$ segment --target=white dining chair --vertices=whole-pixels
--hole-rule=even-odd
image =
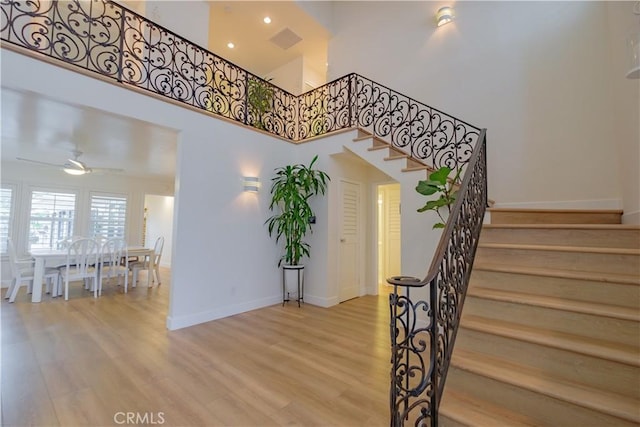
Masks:
[[[11,281],[4,299],[8,298],[10,303],[14,302],[18,292],[23,283],[27,282],[27,291],[31,293],[34,277],[34,261],[30,258],[18,258],[12,238],[7,238],[7,248],[9,256],[9,260],[11,275]],[[44,276],[47,283],[47,288],[49,291],[57,280],[58,274],[58,270],[54,268],[46,268]]]
[[[150,272],[150,261],[149,257],[145,257],[142,261],[132,262],[128,265],[132,272],[132,281],[134,288],[137,284],[139,270],[147,270],[148,274],[152,274],[152,282],[157,282],[158,285],[161,285],[159,269],[164,243],[164,237],[157,237],[154,247],[154,252],[151,256],[153,257],[153,270]]]
[[[124,277],[124,292],[127,293],[128,287],[129,266],[128,261],[128,254],[126,240],[119,238],[113,238],[105,241],[102,246],[99,267],[99,274],[98,295],[102,295],[102,288],[104,279],[108,277],[109,281],[114,277],[119,280],[120,275]]]
[[[93,285],[94,297],[97,298],[98,286],[98,270],[97,266],[98,262],[99,250],[98,243],[93,239],[83,238],[74,241],[70,244],[67,253],[66,262],[65,266],[59,268],[60,275],[58,281],[55,294],[52,291],[53,296],[59,296],[62,284],[64,281],[64,290],[65,300],[68,300],[69,282],[73,281],[82,280],[86,283],[86,279],[91,280]]]

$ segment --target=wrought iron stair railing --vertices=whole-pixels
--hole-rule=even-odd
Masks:
[[[389,278],[387,282],[394,285],[394,293],[390,295],[392,359],[390,402],[392,426],[403,426],[406,422],[418,426],[438,426],[438,411],[453,350],[487,203],[486,131],[482,130],[468,165],[454,204],[425,279],[403,276]],[[427,299],[415,301],[411,299],[410,293],[417,288],[428,289]]]
[[[465,171],[457,202],[450,217],[429,273],[424,280],[404,278],[391,279],[396,291],[390,298],[392,317],[392,425],[401,425],[415,414],[416,423],[430,422],[437,425],[437,408],[442,391],[486,203],[486,161],[485,132],[461,120],[397,92],[358,74],[349,74],[298,96],[292,94],[124,7],[109,0],[0,0],[0,37],[3,47],[31,53],[36,57],[61,61],[128,87],[142,89],[214,115],[260,129],[278,137],[294,142],[351,128],[361,128],[434,169],[444,166]],[[256,85],[266,87],[269,98],[267,111],[259,111],[251,101],[250,90]],[[409,290],[415,287],[430,287],[429,300],[413,302],[409,297]],[[404,296],[397,292],[404,288]],[[424,360],[427,352],[431,360]]]

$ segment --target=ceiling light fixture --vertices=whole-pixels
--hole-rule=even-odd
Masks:
[[[271,22],[271,18],[269,16],[265,16],[263,20],[264,23],[266,24],[270,24]]]
[[[452,22],[455,18],[454,11],[451,7],[447,6],[441,8],[437,11],[436,18],[437,26],[439,27],[448,23]]]
[[[235,47],[234,43],[230,42],[228,44],[227,42],[227,46],[229,49],[233,49]]]
[[[83,175],[87,172],[86,171],[85,169],[79,169],[67,167],[63,168],[64,172],[68,174],[77,176],[79,175]]]

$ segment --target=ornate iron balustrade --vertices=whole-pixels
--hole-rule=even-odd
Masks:
[[[391,388],[390,401],[393,426],[401,426],[408,422],[417,426],[438,426],[438,409],[453,350],[487,202],[486,130],[482,130],[466,170],[457,198],[442,235],[427,276],[422,280],[412,277],[400,276],[387,279],[388,283],[394,284],[394,293],[390,295],[392,356]],[[413,301],[410,297],[410,291],[414,288],[420,288],[428,286],[429,293],[428,300]]]
[[[40,1],[0,0],[0,36],[3,41],[96,73],[120,83],[149,91],[225,118],[258,128],[294,142],[348,128],[360,127],[389,142],[395,147],[435,168],[446,165],[454,169],[467,163],[479,133],[479,129],[357,74],[350,74],[298,96],[292,94],[156,24],[128,9],[109,0],[78,0]],[[256,82],[268,88],[270,108],[260,115],[250,102],[250,85]]]

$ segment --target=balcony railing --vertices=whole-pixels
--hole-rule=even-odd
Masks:
[[[465,122],[357,74],[350,74],[298,96],[292,94],[124,7],[109,0],[35,1],[0,0],[1,9],[0,38],[11,46],[19,46],[92,72],[125,85],[140,88],[216,115],[254,127],[294,142],[349,128],[360,127],[385,140],[395,147],[434,168],[446,165],[454,169],[467,163],[480,130]],[[251,94],[251,88],[257,85],[267,88],[266,111],[259,111]]]
[[[487,200],[486,151],[485,131],[358,74],[349,74],[299,96],[294,95],[125,8],[109,0],[29,1],[0,0],[0,37],[6,47],[22,50],[26,49],[93,73],[127,87],[139,88],[215,115],[253,127],[293,142],[352,128],[361,128],[434,169],[444,166],[465,170],[462,184],[427,277],[423,279],[400,277],[389,279],[396,291],[390,296],[392,352],[391,407],[391,424],[398,427],[408,421],[416,425],[437,425],[437,411],[454,343]],[[414,287],[429,287],[428,300],[412,301],[409,294]]]

